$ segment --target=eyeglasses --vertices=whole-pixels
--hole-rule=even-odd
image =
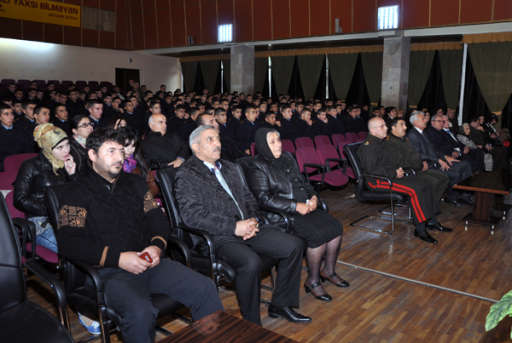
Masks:
[[[85,123],[78,125],[78,128],[86,128],[93,125],[91,124],[93,123],[88,122],[90,123]]]

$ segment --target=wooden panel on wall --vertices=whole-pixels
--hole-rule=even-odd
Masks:
[[[44,34],[44,41],[52,43],[62,44],[63,42],[63,33],[62,35],[63,26],[59,25],[49,24],[43,24],[45,25]]]
[[[380,7],[384,6],[401,5],[401,1],[399,0],[378,0],[377,2],[377,6]],[[414,3],[417,0],[413,0]]]
[[[194,44],[202,44],[201,19],[201,0],[191,0],[185,1],[186,21],[186,36],[192,36]]]
[[[92,47],[98,47],[98,31],[96,30],[87,29],[83,29],[83,46]]]
[[[461,0],[461,24],[466,23],[471,23],[478,22],[487,21],[491,20],[492,10],[492,1],[481,1],[465,0]]]
[[[185,38],[186,34],[185,29],[185,17],[183,0],[171,0],[171,13],[173,40],[174,46],[185,46]]]
[[[99,0],[83,0],[83,5],[87,7],[98,8],[99,8]]]
[[[358,0],[354,2],[354,32],[364,32],[375,31],[377,26],[377,15],[376,0]]]
[[[348,33],[352,32],[352,16],[351,14],[352,10],[351,6],[352,0],[331,0],[331,15],[332,17],[330,23],[331,23],[332,33],[335,33],[335,19],[339,17],[341,29],[343,33]]]
[[[145,42],[144,47],[146,49],[152,49],[158,47],[158,42],[156,22],[155,1],[153,0],[143,0],[142,3],[143,10],[142,14],[144,33],[145,37],[144,42]]]
[[[290,2],[287,0],[280,1],[272,1],[273,28],[273,39],[281,39],[290,37]]]
[[[0,23],[0,29],[1,37],[8,38],[18,39],[22,39],[22,33],[21,22],[22,21],[8,18],[1,18]]]
[[[30,21],[23,21],[23,35],[22,39],[27,40],[40,41],[44,41],[44,34],[43,23],[39,23]],[[3,17],[2,20],[4,19]]]
[[[116,0],[117,9],[116,16],[116,49],[131,49],[131,32],[130,25],[129,10],[127,2],[122,0]]]
[[[77,27],[63,26],[63,44],[81,46],[82,44],[82,40],[81,35],[82,35],[80,27]],[[63,2],[70,4],[81,6],[81,0],[64,0]]]
[[[453,25],[458,23],[459,0],[431,0],[431,12],[430,16],[431,20],[431,26]]]
[[[201,31],[202,41],[203,44],[215,44],[217,41],[217,2],[214,0],[202,0],[201,3],[201,17],[202,27]]]
[[[115,47],[115,33],[113,32],[106,32],[100,31],[99,48],[112,49],[116,48]]]
[[[291,0],[291,37],[301,37],[308,36],[310,32],[309,13],[309,0]]]
[[[508,0],[495,0],[494,19],[496,20],[500,20],[511,19],[512,17],[512,1]]]
[[[254,10],[253,16],[254,24],[254,35],[253,39],[257,41],[260,40],[268,40],[272,39],[271,34],[271,0],[253,0],[254,2],[253,10]],[[297,1],[299,0],[294,0],[294,2]]]
[[[404,6],[400,10],[400,15],[403,20],[403,26],[406,30],[408,28],[419,27],[429,27],[429,0],[418,0],[410,1],[404,1]]]
[[[233,22],[234,15],[233,14],[233,0],[217,0],[218,12],[218,23],[219,25],[224,24],[232,24]]]
[[[144,24],[142,18],[142,8],[140,0],[130,0],[128,2],[130,6],[130,15],[132,28],[131,32],[133,41],[133,49],[144,49],[144,43],[145,35],[144,31],[145,29]]]
[[[158,37],[159,39],[158,44],[159,48],[164,48],[172,46],[171,25],[170,10],[170,4],[169,0],[156,0],[156,4],[157,12],[156,11],[158,26]]]
[[[251,0],[235,0],[235,7],[234,26],[233,30],[234,40],[240,42],[253,40],[252,33],[252,28],[253,18],[251,4]]]
[[[330,21],[329,14],[329,4],[330,0],[310,0],[310,15],[311,35],[329,35],[329,25]]]

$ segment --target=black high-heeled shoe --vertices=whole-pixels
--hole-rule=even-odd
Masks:
[[[321,283],[319,282],[315,282],[308,286],[307,284],[304,284],[304,288],[306,293],[310,293],[317,299],[322,301],[329,302],[333,299],[332,298],[329,294],[325,293],[321,295],[316,295],[311,291],[314,289],[318,287],[321,287]]]
[[[332,274],[327,276],[320,275],[320,278],[321,282],[329,281],[329,282],[338,287],[343,288],[349,287],[350,285],[349,283],[341,278],[335,273]],[[335,277],[337,277],[340,281],[341,282],[336,282],[332,279]]]

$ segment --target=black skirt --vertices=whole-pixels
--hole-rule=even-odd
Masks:
[[[319,209],[304,216],[297,214],[293,216],[293,229],[294,234],[303,239],[304,239],[308,248],[316,248],[328,242],[337,237],[342,235],[343,231],[343,227],[342,224],[328,213]]]

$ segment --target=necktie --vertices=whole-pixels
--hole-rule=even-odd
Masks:
[[[244,219],[244,215],[238,203],[232,193],[228,185],[222,175],[219,168],[218,169],[217,165],[213,168],[211,168],[212,173],[214,173],[217,179],[223,188],[233,200],[240,214],[241,219]]]

